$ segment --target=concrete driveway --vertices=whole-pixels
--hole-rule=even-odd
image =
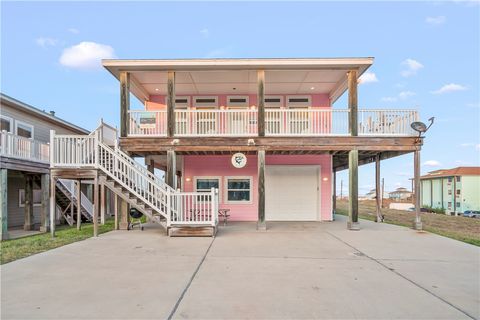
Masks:
[[[311,319],[315,318],[362,319],[467,319],[480,317],[480,295],[479,290],[480,248],[428,233],[421,233],[401,227],[362,221],[362,231],[346,231],[344,218],[340,216],[339,221],[331,223],[270,223],[268,232],[257,232],[253,223],[234,223],[221,228],[216,238],[168,238],[158,229],[152,226],[144,231],[116,231],[1,266],[1,319],[240,319]]]

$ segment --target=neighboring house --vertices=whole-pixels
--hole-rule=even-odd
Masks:
[[[49,194],[49,152],[50,132],[51,128],[63,134],[87,134],[86,130],[55,116],[54,112],[46,112],[1,93],[0,126],[0,154],[1,158],[0,173],[1,192],[0,193],[2,228],[2,239],[8,238],[8,229],[22,228],[27,231],[37,229],[46,230],[48,215],[47,217]]]
[[[376,189],[372,189],[361,198],[364,200],[375,200],[376,198]],[[383,198],[387,198],[387,194],[384,193],[384,194]]]
[[[100,136],[93,143],[95,147],[88,159],[66,163],[60,159],[62,152],[76,153],[77,149],[69,147],[55,151],[52,173],[54,179],[61,178],[71,164],[115,191],[117,195],[148,216],[159,216],[156,221],[171,229],[175,227],[216,225],[216,208],[228,210],[229,219],[239,221],[257,221],[259,228],[265,228],[265,221],[331,221],[335,202],[335,172],[347,168],[352,182],[348,199],[354,202],[358,200],[358,166],[420,150],[423,140],[409,125],[419,117],[415,110],[357,109],[357,79],[373,64],[373,58],[313,58],[309,59],[196,59],[174,60],[104,60],[103,65],[120,83],[120,137],[117,145],[108,148]],[[150,173],[156,168],[165,171],[165,183],[143,171],[135,162],[128,161],[126,156],[143,157]],[[349,104],[340,109],[331,107],[347,91]],[[136,97],[144,108],[130,110],[130,97]],[[125,209],[122,209],[122,228],[126,227]],[[356,216],[352,216],[350,226],[357,222]],[[85,138],[78,143],[87,144],[91,142]],[[58,136],[58,143],[63,146],[65,142]]]
[[[444,169],[433,171],[421,177],[421,204],[425,207],[438,208],[445,209],[446,214],[454,215],[458,215],[467,210],[480,210],[480,167],[459,167],[451,169]]]
[[[388,194],[388,198],[394,200],[398,201],[402,201],[411,199],[412,195],[412,192],[408,191],[406,188],[400,187],[396,189],[396,190],[389,193]]]

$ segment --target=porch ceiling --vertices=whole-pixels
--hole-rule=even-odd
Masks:
[[[149,96],[157,94],[162,95],[166,94],[167,80],[167,71],[176,71],[176,95],[189,94],[207,95],[212,94],[255,94],[257,90],[257,78],[256,71],[260,69],[265,70],[265,84],[266,94],[328,94],[333,102],[346,91],[346,71],[357,68],[360,76],[373,62],[373,58],[332,58],[330,59],[203,59],[181,60],[104,60],[102,65],[118,79],[121,71],[129,71],[132,79],[131,90],[141,101],[148,100]]]

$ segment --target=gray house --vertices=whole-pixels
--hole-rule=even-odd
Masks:
[[[1,93],[0,126],[0,191],[1,229],[1,239],[8,239],[10,231],[17,229],[46,231],[48,215],[49,188],[49,151],[50,129],[62,134],[89,134],[87,130],[59,118],[55,116],[54,112],[46,112]],[[70,189],[72,198],[74,185],[65,181],[64,185],[59,185],[65,192],[59,194],[67,197]],[[60,205],[59,211],[61,211],[62,198],[57,198],[56,205]]]

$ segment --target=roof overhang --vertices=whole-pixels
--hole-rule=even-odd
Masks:
[[[198,94],[205,94],[212,93],[207,84],[212,84],[212,72],[217,72],[216,78],[219,84],[224,84],[236,88],[245,88],[236,92],[246,93],[256,89],[256,70],[266,70],[266,86],[267,94],[277,94],[281,89],[283,93],[294,93],[305,94],[305,90],[313,88],[311,93],[327,93],[333,103],[347,90],[346,72],[350,70],[357,70],[360,77],[372,64],[374,59],[370,57],[363,58],[293,58],[271,59],[183,59],[161,60],[102,60],[103,66],[118,79],[121,71],[128,71],[131,75],[131,90],[134,95],[141,100],[148,100],[149,96],[166,89],[166,71],[173,71],[177,73],[176,82],[179,92],[187,92],[190,88],[195,88]],[[224,71],[239,71],[237,79],[230,78],[232,74]],[[221,90],[226,89],[221,86],[215,84],[214,88]],[[198,89],[199,85],[205,84],[204,90]],[[272,92],[268,92],[269,86]],[[221,76],[222,71],[225,77]]]

